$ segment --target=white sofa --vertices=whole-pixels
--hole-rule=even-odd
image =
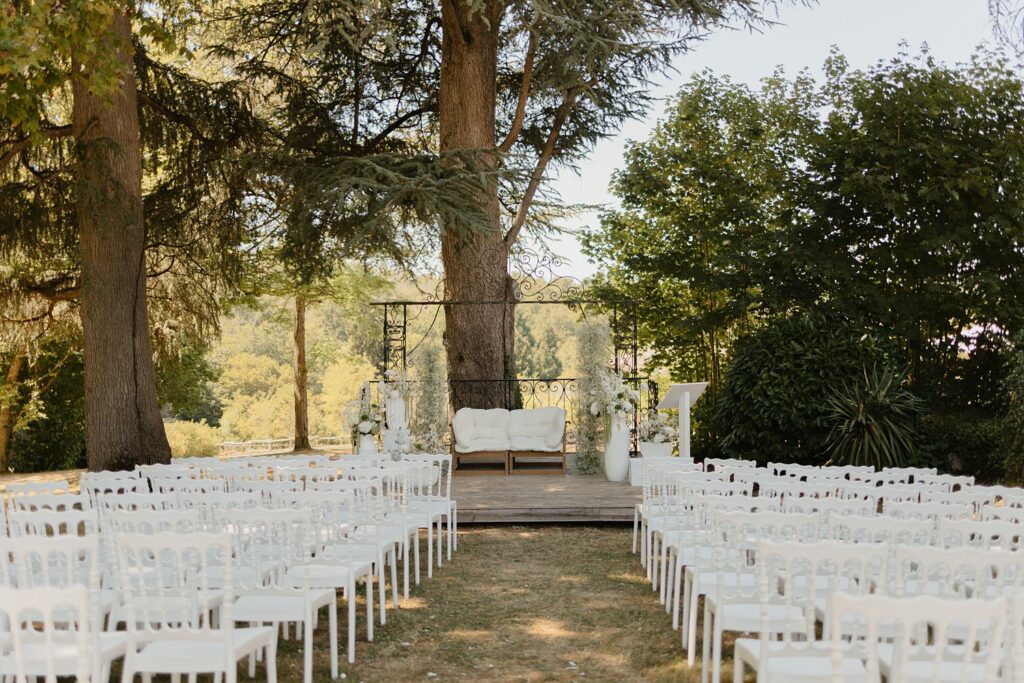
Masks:
[[[452,419],[452,450],[456,471],[465,463],[492,463],[499,460],[504,464],[504,473],[565,473],[565,410],[557,407],[509,410],[461,408]],[[480,467],[479,471],[498,473],[496,468],[486,469]],[[464,466],[464,473],[470,469]]]

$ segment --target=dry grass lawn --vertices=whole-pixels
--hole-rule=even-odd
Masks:
[[[620,527],[543,526],[462,527],[459,551],[432,579],[424,582],[398,612],[390,611],[388,625],[376,629],[374,643],[358,642],[356,664],[342,668],[348,681],[397,683],[407,681],[698,681],[698,670],[687,669],[676,631],[647,584],[636,557],[630,553],[630,530]],[[282,681],[301,681],[301,651],[296,641],[281,641],[278,672]],[[317,631],[316,680],[330,680],[324,628]],[[732,680],[728,665],[723,671],[723,680]]]

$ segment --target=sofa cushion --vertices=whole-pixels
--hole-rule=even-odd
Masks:
[[[465,453],[484,451],[503,451],[509,449],[508,427],[509,411],[502,409],[483,409],[463,408],[457,411],[452,421],[456,452]]]
[[[532,451],[555,452],[561,451],[565,426],[565,410],[557,407],[542,407],[542,408],[514,410],[510,412],[508,429],[510,449],[516,451]]]

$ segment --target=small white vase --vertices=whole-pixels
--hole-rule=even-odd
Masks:
[[[640,453],[644,458],[660,458],[671,457],[673,448],[673,444],[669,441],[665,442],[655,442],[641,441],[638,445]]]
[[[359,437],[358,449],[357,451],[359,455],[371,455],[375,456],[378,454],[376,440],[372,434],[365,435],[361,433]]]
[[[611,425],[605,446],[604,461],[604,468],[606,477],[609,481],[620,482],[625,481],[629,472],[629,432],[627,419],[621,416],[612,416]]]

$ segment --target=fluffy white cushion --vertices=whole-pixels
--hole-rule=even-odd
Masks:
[[[558,407],[542,407],[542,408],[514,410],[510,412],[508,429],[510,449],[517,451],[532,451],[557,452],[561,450],[565,425],[565,411]]]
[[[452,423],[455,440],[455,451],[463,453],[486,451],[503,451],[509,449],[508,427],[509,413],[506,409],[484,409],[461,408],[453,418]]]

